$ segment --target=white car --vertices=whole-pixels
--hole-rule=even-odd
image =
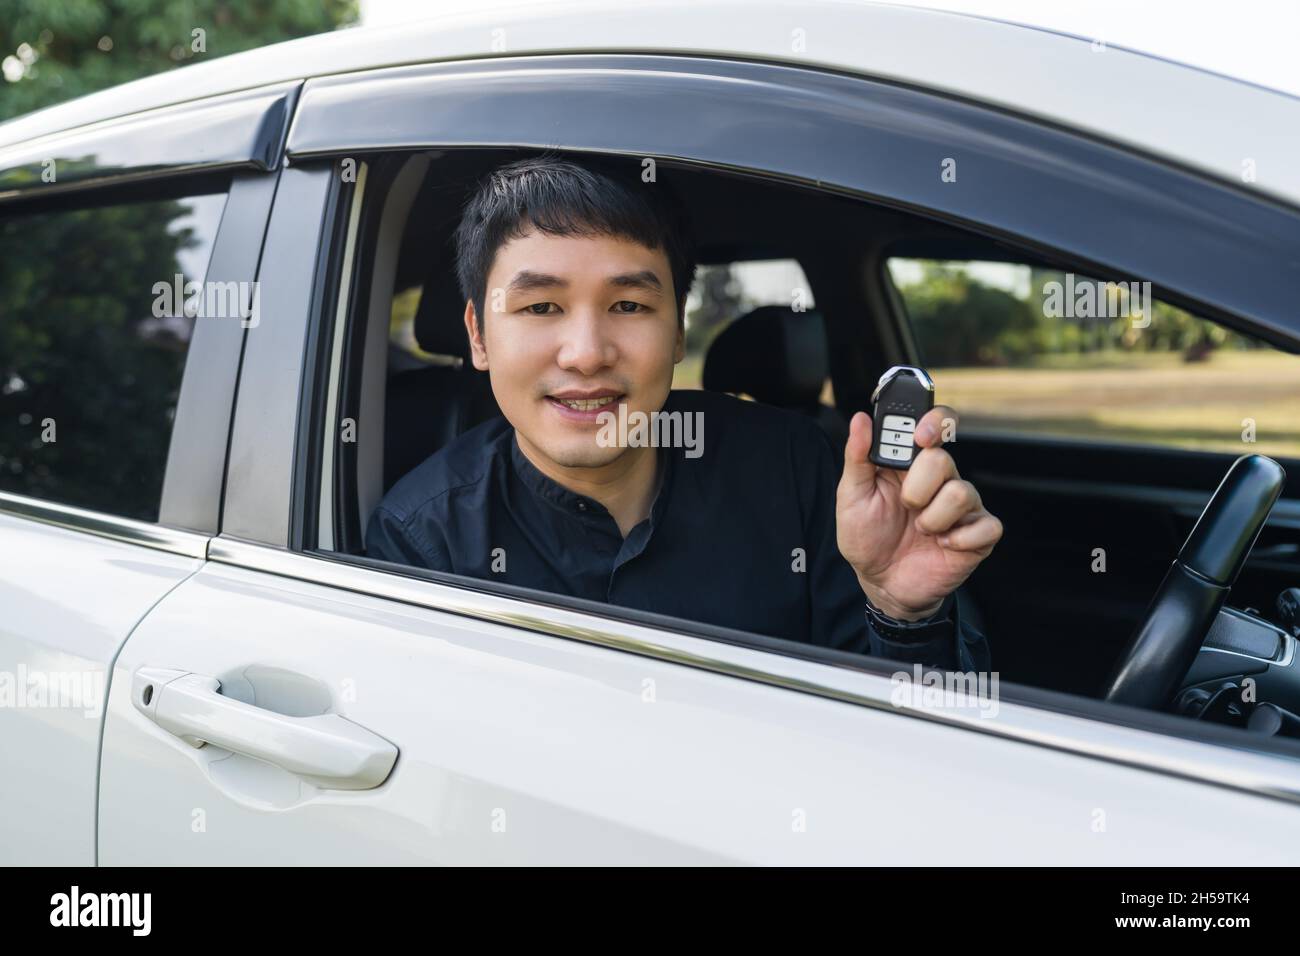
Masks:
[[[699,1],[479,14],[298,40],[141,80],[0,124],[0,862],[11,864],[592,864],[1292,864],[1300,854],[1300,683],[1289,616],[1269,621],[1275,596],[1300,582],[1300,467],[1285,475],[1300,400],[1300,262],[1300,100],[1245,83],[1082,39],[962,16],[868,4]],[[466,186],[496,163],[540,148],[632,158],[674,181],[692,206],[707,267],[692,300],[731,313],[784,308],[776,325],[738,324],[752,382],[728,389],[808,413],[835,433],[892,364],[927,365],[944,400],[966,414],[953,454],[1006,526],[1003,542],[962,595],[988,636],[996,670],[963,689],[886,661],[697,622],[366,559],[365,520],[396,477],[496,410],[482,376],[468,365],[446,245]],[[1109,317],[1126,360],[1063,372],[1047,358],[1095,333],[1079,321],[1018,335],[1015,282],[1048,275],[1150,284],[1151,303]],[[911,291],[948,281],[983,294],[992,325],[969,324]],[[681,368],[685,388],[708,376],[703,340]],[[737,488],[730,505],[764,513]],[[814,309],[786,308],[792,286]]]

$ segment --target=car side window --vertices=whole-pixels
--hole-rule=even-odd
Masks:
[[[1253,452],[1300,458],[1300,430],[1293,413],[1300,404],[1300,358],[1151,297],[1149,284],[1102,282],[1083,276],[1012,263],[890,258],[887,271],[902,300],[923,363],[931,370],[944,402],[962,410],[963,428],[1235,453]]]
[[[156,521],[178,393],[196,313],[193,283],[203,281],[226,196],[214,194],[23,213],[0,213],[0,490],[145,521]]]

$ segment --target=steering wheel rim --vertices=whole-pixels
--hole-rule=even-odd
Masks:
[[[1276,461],[1261,455],[1246,455],[1235,460],[1211,497],[1148,606],[1142,622],[1135,631],[1126,650],[1108,680],[1104,696],[1107,701],[1145,708],[1162,708],[1167,705],[1190,668],[1214,620],[1229,593],[1285,483],[1286,473]]]

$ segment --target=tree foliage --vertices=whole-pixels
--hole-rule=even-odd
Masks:
[[[295,38],[330,31],[357,21],[357,0],[277,0],[267,3],[202,0],[0,0],[0,56],[4,69],[0,84],[0,120],[132,80],[189,64]]]

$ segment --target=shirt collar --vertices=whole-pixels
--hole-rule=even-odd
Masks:
[[[569,515],[605,516],[613,520],[604,506],[596,499],[576,493],[546,475],[531,462],[519,446],[517,434],[512,428],[511,447],[511,460],[515,473],[525,487],[541,499]],[[667,447],[658,447],[657,451],[656,490],[649,517],[650,529],[654,528],[664,511],[671,487],[674,456]]]

